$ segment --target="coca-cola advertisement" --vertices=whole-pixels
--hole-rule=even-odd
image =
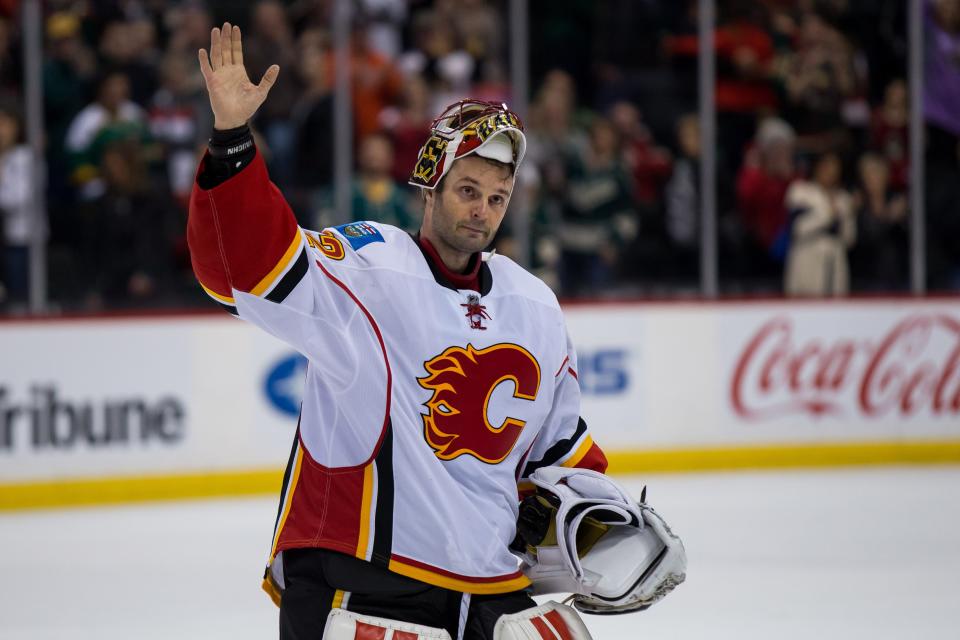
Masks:
[[[736,337],[725,344],[727,410],[737,420],[751,425],[804,424],[816,428],[819,434],[828,435],[856,432],[881,436],[918,435],[922,433],[960,435],[960,309],[946,305],[894,305],[849,304],[835,308],[825,305],[770,308],[724,315],[725,335]],[[832,429],[824,433],[824,424]]]

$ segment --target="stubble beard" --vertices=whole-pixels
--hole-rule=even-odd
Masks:
[[[432,229],[436,237],[453,249],[468,254],[472,254],[483,250],[489,245],[492,234],[489,230],[482,238],[472,238],[458,233],[457,222],[450,219],[443,213],[443,200],[441,196],[435,203],[442,215],[434,215]]]

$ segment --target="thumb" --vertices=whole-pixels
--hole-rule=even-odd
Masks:
[[[275,83],[279,74],[280,69],[278,65],[271,65],[266,71],[257,87],[264,95],[270,90]]]

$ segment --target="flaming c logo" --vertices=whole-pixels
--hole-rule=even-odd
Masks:
[[[452,347],[423,364],[429,375],[418,379],[419,384],[434,393],[425,405],[430,412],[423,416],[426,440],[441,460],[450,460],[464,454],[469,454],[486,463],[495,464],[503,460],[513,448],[527,422],[507,416],[500,425],[491,425],[488,410],[493,391],[504,382],[511,381],[514,387],[512,398],[525,401],[534,401],[540,385],[540,367],[535,358],[526,350],[518,345],[502,343],[480,350],[476,349],[469,343],[466,348]]]

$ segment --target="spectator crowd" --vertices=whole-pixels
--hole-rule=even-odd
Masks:
[[[529,111],[525,114],[529,159],[517,177],[517,201],[528,213],[531,240],[525,256],[509,221],[496,241],[497,249],[530,264],[562,297],[695,294],[699,275],[701,155],[716,154],[721,291],[815,296],[904,291],[909,287],[910,193],[909,114],[905,3],[895,0],[719,0],[715,34],[717,131],[716,148],[704,149],[697,114],[697,2],[561,1],[531,4]],[[333,0],[258,0],[252,3],[190,0],[50,0],[44,4],[45,213],[34,210],[28,189],[34,169],[24,139],[22,39],[16,3],[0,2],[0,306],[15,309],[27,299],[30,238],[46,237],[50,297],[60,309],[85,310],[205,305],[191,274],[184,234],[187,198],[213,123],[195,52],[208,44],[212,26],[228,19],[244,28],[245,64],[255,81],[274,62],[282,67],[279,80],[253,122],[259,147],[303,227],[316,228],[362,218],[417,230],[421,206],[406,180],[434,115],[463,96],[511,103],[506,0],[357,0],[352,21],[349,61],[355,168],[348,212],[333,209],[333,93],[338,61],[332,47]],[[925,0],[924,83],[926,239],[928,283],[933,290],[960,289],[960,37],[960,0]]]

